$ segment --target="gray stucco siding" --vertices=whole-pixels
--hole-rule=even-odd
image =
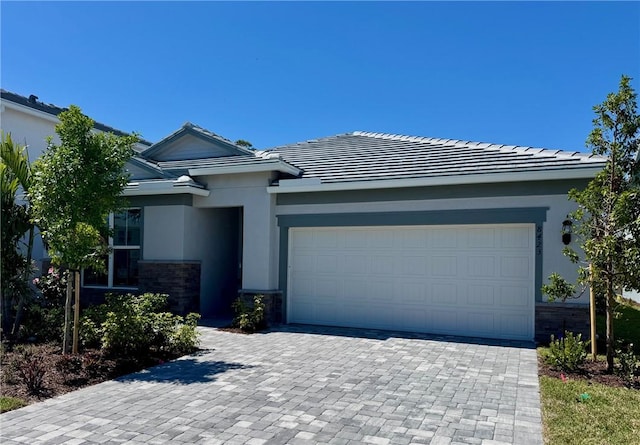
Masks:
[[[584,179],[565,180],[471,184],[423,187],[339,191],[316,193],[311,192],[303,193],[285,193],[277,195],[277,205],[293,205],[316,204],[380,202],[389,201],[460,199],[464,198],[501,197],[567,194],[569,190],[574,188],[583,189],[589,182]]]

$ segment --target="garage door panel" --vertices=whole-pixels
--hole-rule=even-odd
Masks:
[[[458,231],[452,228],[442,227],[434,228],[430,231],[429,235],[430,247],[436,249],[449,249],[458,247]]]
[[[379,227],[317,228],[291,228],[289,239],[289,280],[287,305],[289,322],[404,330],[434,333],[531,340],[533,335],[534,293],[534,224],[526,225]]]
[[[466,246],[471,249],[490,249],[494,248],[496,243],[495,236],[495,230],[492,228],[470,228],[466,233]]]
[[[530,322],[529,318],[525,314],[519,313],[508,313],[500,315],[500,330],[506,332],[517,332],[523,326]]]
[[[316,257],[315,271],[318,273],[329,273],[334,274],[338,271],[339,257],[332,255],[320,255]]]
[[[456,332],[456,327],[459,325],[458,320],[458,312],[454,309],[449,310],[433,310],[432,312],[431,327],[434,333],[452,333]]]
[[[529,236],[527,236],[527,232],[526,228],[516,227],[518,228],[503,228],[500,233],[500,241],[501,239],[500,247],[504,249],[521,249],[531,247],[531,240]]]
[[[429,301],[432,304],[443,306],[455,306],[457,303],[457,284],[449,282],[444,282],[440,283],[434,283],[430,286]]]
[[[488,278],[493,278],[496,274],[496,260],[494,256],[487,256],[469,255],[467,258],[467,274],[469,277],[485,279]]]
[[[470,311],[465,313],[466,321],[469,331],[475,333],[472,335],[481,336],[490,336],[496,329],[496,316],[493,312],[483,311]]]
[[[518,279],[529,278],[532,265],[529,257],[521,256],[509,256],[501,258],[501,272],[500,276],[504,278]]]
[[[495,295],[495,288],[493,285],[475,284],[467,285],[465,294],[466,298],[465,300],[467,305],[471,307],[480,307],[493,306],[496,304]]]
[[[370,272],[375,275],[386,275],[393,276],[395,269],[395,257],[391,255],[384,255],[377,253],[370,258]]]
[[[339,280],[332,278],[319,278],[315,280],[315,286],[309,286],[314,289],[308,294],[313,295],[320,297],[333,296],[339,295]]]
[[[455,277],[458,273],[458,258],[454,256],[442,256],[438,255],[432,257],[431,262],[431,277]]]
[[[524,308],[529,306],[529,301],[532,290],[529,286],[516,286],[504,285],[500,287],[500,305],[505,307],[518,308]]]
[[[398,295],[398,299],[407,303],[408,304],[418,304],[423,305],[427,303],[427,284],[419,281],[399,280],[396,286],[396,294]]]
[[[388,280],[384,281],[379,280],[368,282],[366,288],[367,290],[365,295],[360,296],[359,300],[363,301],[367,301],[369,299],[375,302],[388,302],[393,299],[394,291],[394,283]]]
[[[425,249],[428,245],[429,238],[428,233],[423,230],[417,229],[409,229],[402,233],[400,245],[402,249],[414,250],[418,249],[419,250]]]

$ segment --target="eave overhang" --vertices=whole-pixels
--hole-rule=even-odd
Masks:
[[[127,185],[123,193],[124,196],[138,196],[159,195],[188,194],[205,197],[210,195],[210,191],[202,186],[192,181],[188,182],[179,180],[155,180],[131,182]]]
[[[458,185],[515,182],[550,180],[589,179],[601,171],[603,167],[590,167],[584,168],[528,171],[520,172],[489,173],[479,174],[455,175],[416,178],[360,181],[323,183],[319,178],[308,178],[280,180],[278,186],[267,186],[267,192],[272,194],[361,190],[416,187]]]

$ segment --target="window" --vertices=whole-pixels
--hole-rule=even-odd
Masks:
[[[111,252],[106,259],[107,265],[107,273],[98,273],[90,269],[85,270],[83,274],[83,286],[113,287],[138,287],[138,261],[140,257],[141,233],[141,209],[129,209],[109,216],[109,227],[113,229],[113,235],[109,240]]]

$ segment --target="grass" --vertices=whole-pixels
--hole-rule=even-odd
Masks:
[[[636,354],[640,354],[640,304],[632,302],[626,304],[621,304],[617,309],[618,315],[614,320],[614,339],[623,340],[633,343]],[[604,314],[596,316],[596,321],[597,331],[599,338],[604,340],[599,342],[599,352],[605,353],[605,349],[600,344],[604,344],[606,323],[606,318]]]
[[[27,405],[27,403],[21,399],[13,397],[0,396],[0,413],[20,408]]]
[[[550,445],[625,445],[640,442],[640,390],[609,386],[584,380],[573,380],[569,379],[565,382],[559,379],[542,375],[540,379],[540,386],[545,444]],[[623,304],[618,309],[620,316],[614,320],[614,333],[616,338],[634,343],[636,354],[640,349],[640,304]],[[597,328],[600,338],[604,338],[605,324],[605,316],[597,316]],[[588,394],[589,399],[581,400],[581,394]],[[543,353],[548,348],[539,348],[539,353]],[[604,349],[599,348],[599,353],[605,353]],[[599,356],[600,361],[605,358]]]
[[[582,381],[567,380],[565,384],[561,379],[541,376],[540,381],[545,442],[548,445],[591,445],[618,444],[623,445],[638,443],[640,436],[640,391],[623,388],[615,388],[604,385]],[[580,395],[585,393],[589,395],[589,399],[582,401]]]

